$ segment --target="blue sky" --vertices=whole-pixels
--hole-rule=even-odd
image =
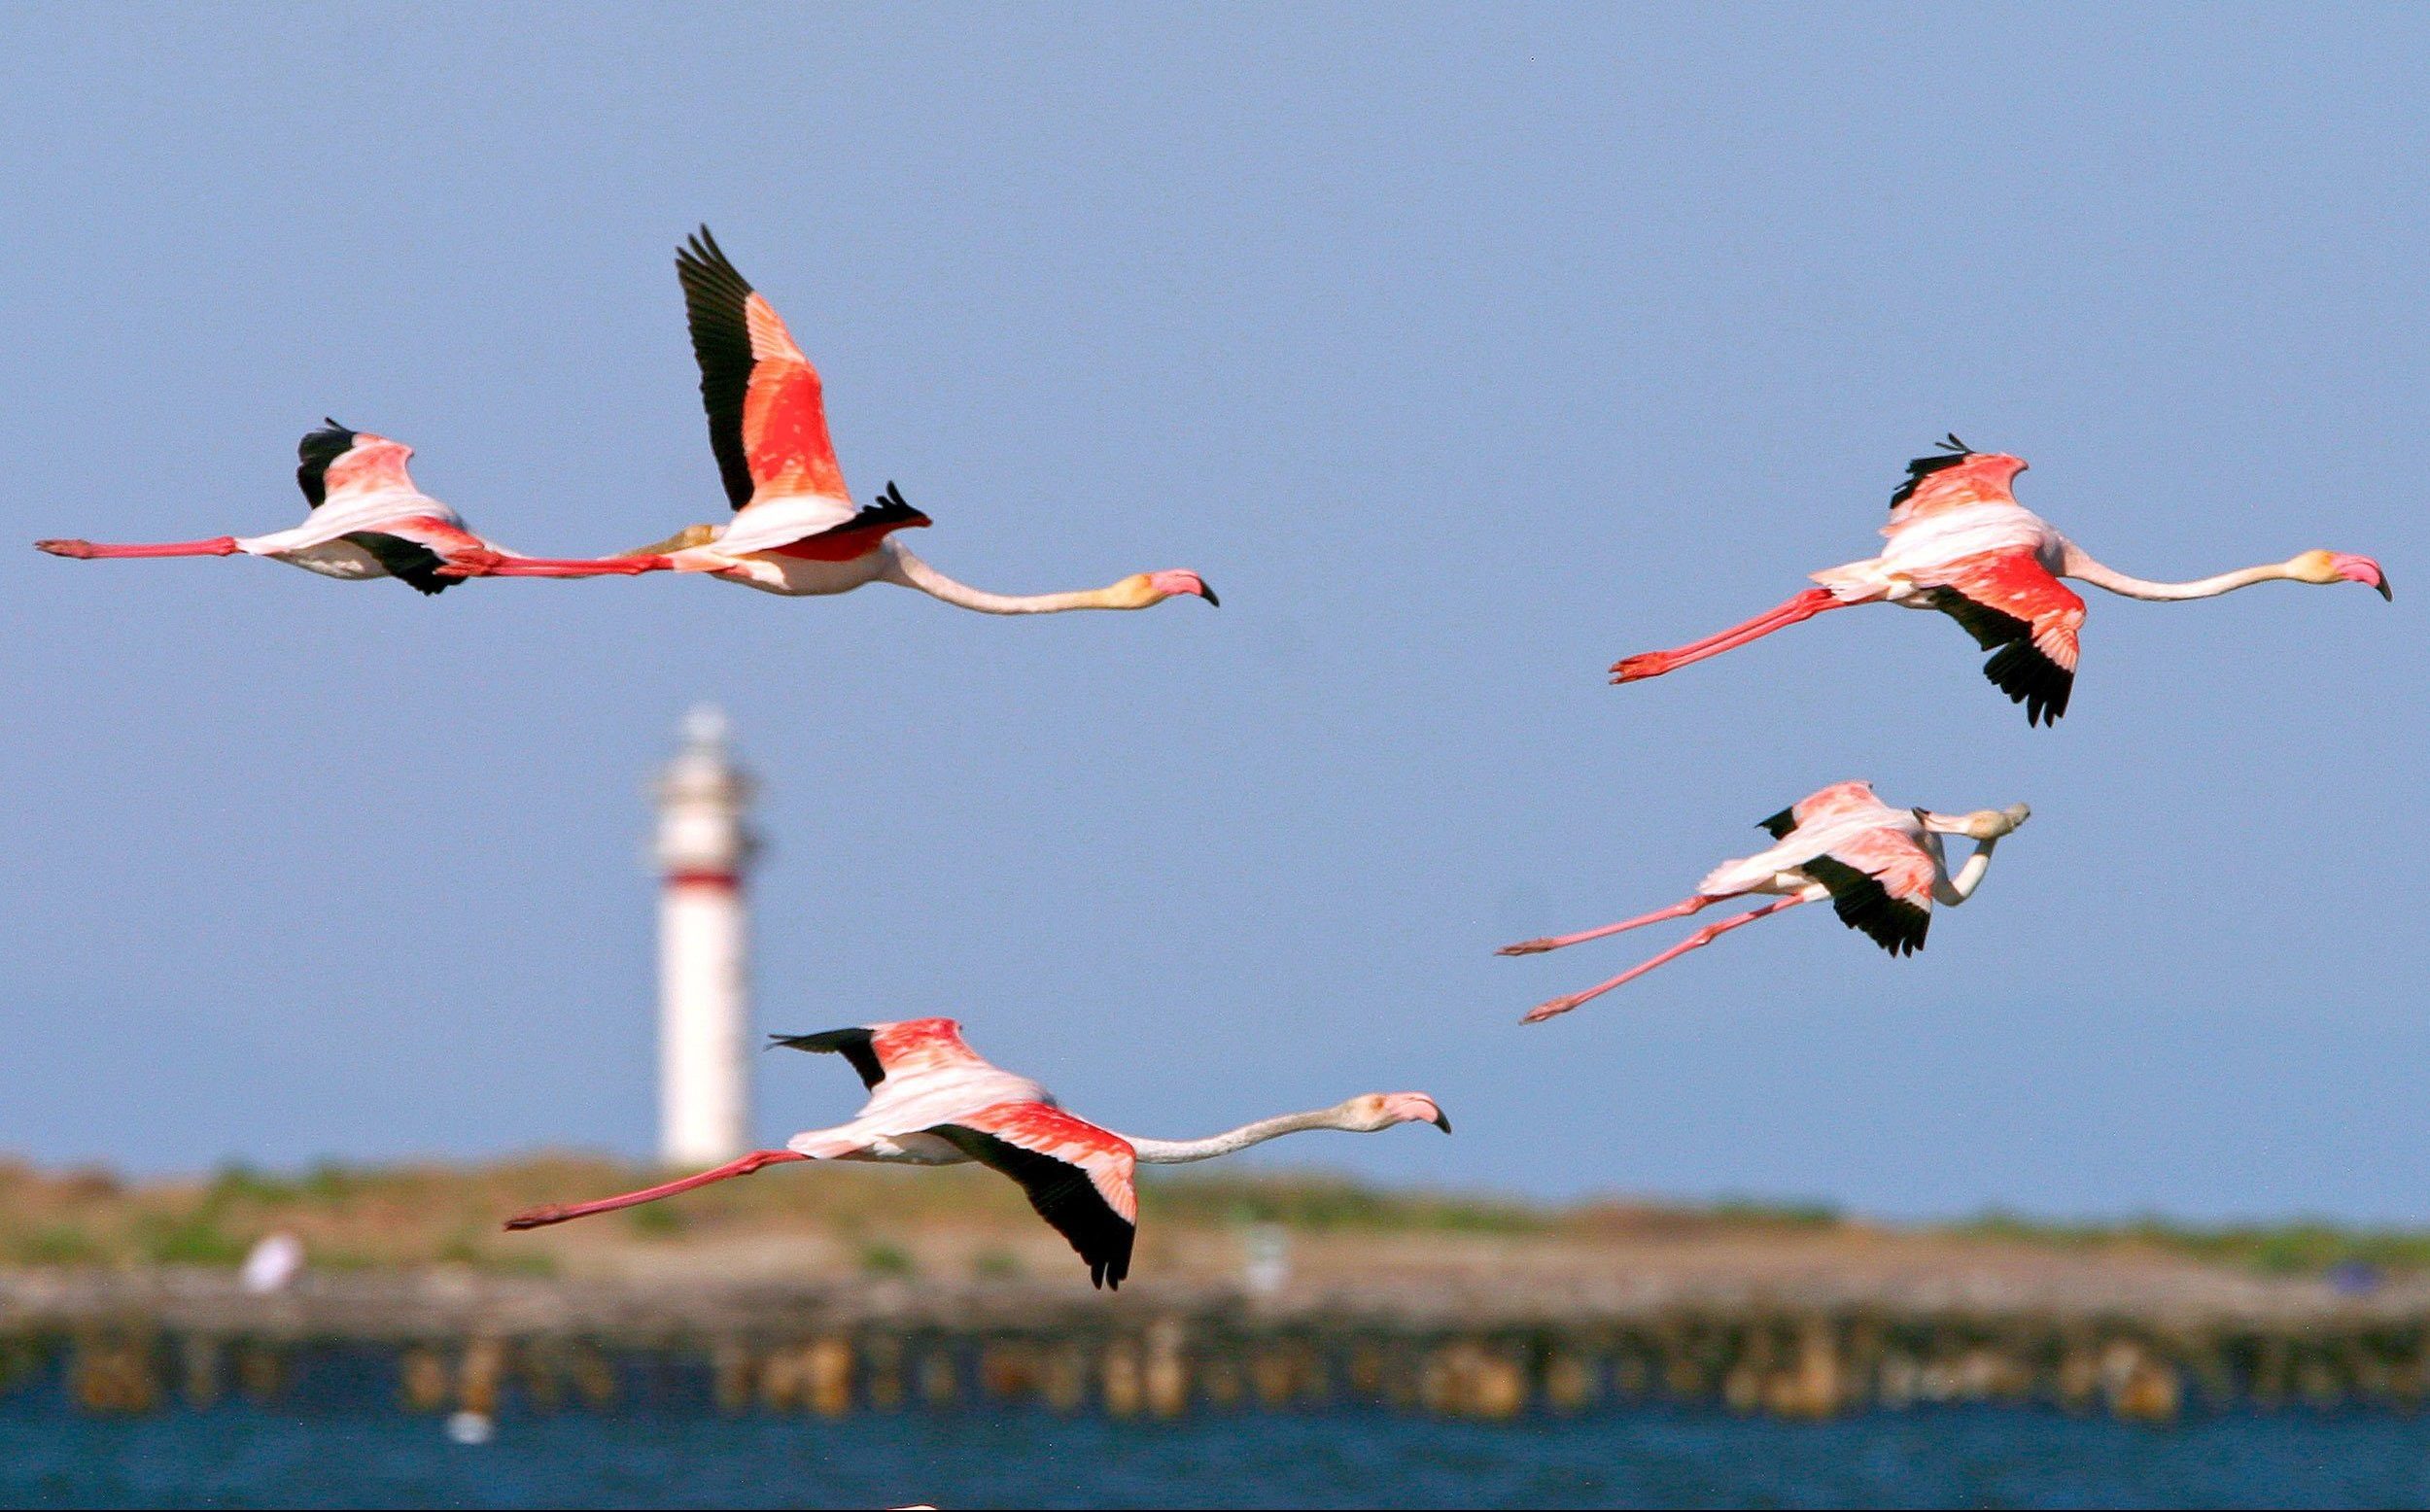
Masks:
[[[1828,1197],[1873,1213],[2294,1214],[2430,1221],[2423,1062],[2422,547],[2424,17],[2412,9],[1519,10],[443,9],[310,6],[216,15],[35,6],[0,10],[0,141],[11,163],[0,253],[0,496],[18,537],[181,538],[291,524],[295,440],[324,414],[413,443],[421,485],[522,550],[600,553],[721,515],[669,258],[705,220],[822,366],[846,476],[865,495],[892,479],[938,523],[915,544],[945,570],[1008,592],[1096,585],[1137,568],[1196,567],[1226,603],[1006,623],[889,589],[793,602],[697,580],[478,583],[435,601],[249,561],[79,564],[0,551],[12,634],[1,667],[1,1151],[148,1170],[651,1144],[645,780],[692,701],[722,701],[764,785],[758,1018],[782,1031],[937,1013],[1114,1127],[1178,1136],[1371,1089],[1430,1089],[1460,1135],[1305,1140],[1267,1152],[1402,1180],[1537,1191]],[[1812,569],[1866,555],[1901,464],[1948,430],[2032,460],[2024,498],[2115,567],[2190,577],[2323,546],[2379,556],[2401,597],[2273,585],[2202,605],[2095,599],[2071,714],[2030,732],[1953,626],[1886,610],[1830,617],[1651,685],[1607,688],[1602,668],[1777,603]],[[1812,911],[1752,929],[1563,1020],[1521,1031],[1518,1013],[1660,947],[1649,935],[1517,961],[1493,946],[1669,903],[1788,800],[1847,775],[1942,809],[2031,801],[2037,816],[1919,958],[1895,962]],[[795,1058],[761,1069],[766,1135],[849,1115],[850,1079]]]

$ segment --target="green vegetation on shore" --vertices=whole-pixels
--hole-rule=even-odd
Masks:
[[[296,1232],[325,1270],[459,1263],[495,1274],[550,1274],[556,1263],[547,1250],[500,1230],[503,1217],[534,1205],[626,1189],[653,1178],[651,1171],[597,1157],[550,1155],[474,1167],[320,1165],[300,1174],[275,1175],[233,1166],[208,1178],[132,1183],[93,1169],[48,1173],[0,1160],[0,1267],[234,1266],[264,1233]],[[1387,1188],[1322,1174],[1217,1175],[1152,1173],[1142,1186],[1143,1221],[1166,1232],[1270,1222],[1299,1233],[1377,1232],[1504,1236],[1575,1242],[1902,1234],[2085,1252],[2170,1255],[2272,1275],[2314,1275],[2356,1264],[2386,1272],[2430,1271],[2430,1233],[2346,1227],[2318,1221],[2204,1226],[2150,1220],[2096,1224],[2046,1222],[1997,1213],[1961,1222],[1895,1228],[1844,1218],[1826,1206],[1730,1201],[1692,1207],[1600,1201],[1556,1206],[1498,1197]],[[1038,1235],[1019,1189],[980,1170],[915,1172],[839,1166],[811,1181],[779,1173],[711,1188],[610,1220],[618,1243],[679,1244],[690,1238],[818,1234],[839,1240],[870,1275],[909,1274],[915,1267],[910,1238],[939,1228],[1002,1235],[1014,1247],[982,1250],[979,1269],[1018,1267],[1017,1245]]]

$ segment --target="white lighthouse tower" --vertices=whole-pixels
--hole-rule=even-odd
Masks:
[[[655,859],[662,876],[660,930],[660,1156],[669,1164],[716,1164],[731,1159],[748,1148],[749,1106],[746,1045],[748,1021],[747,932],[743,881],[756,844],[744,817],[754,787],[729,757],[727,721],[719,708],[705,704],[691,710],[684,723],[684,748],[664,771],[654,790],[658,809]]]

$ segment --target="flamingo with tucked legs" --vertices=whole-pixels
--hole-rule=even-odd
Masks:
[[[799,1036],[771,1036],[773,1046],[844,1055],[871,1094],[858,1116],[846,1124],[796,1134],[782,1150],[762,1150],[708,1171],[638,1191],[577,1204],[538,1208],[506,1220],[507,1229],[527,1229],[657,1200],[791,1160],[846,1160],[926,1165],[982,1163],[1020,1184],[1037,1214],[1066,1238],[1090,1269],[1093,1285],[1117,1288],[1128,1273],[1137,1218],[1134,1166],[1209,1159],[1295,1132],[1323,1129],[1371,1133],[1405,1123],[1427,1122],[1449,1132],[1451,1124],[1432,1097],[1414,1092],[1359,1095],[1333,1108],[1270,1117],[1201,1140],[1170,1141],[1120,1135],[1065,1112],[1040,1083],[988,1063],[967,1046],[955,1019],[932,1017]]]
[[[1726,862],[1706,876],[1688,899],[1653,912],[1580,933],[1536,939],[1502,947],[1502,955],[1535,954],[1693,913],[1733,897],[1777,895],[1777,901],[1704,927],[1665,951],[1590,989],[1546,1001],[1520,1020],[1529,1024],[1564,1014],[1741,926],[1805,903],[1830,898],[1841,920],[1897,956],[1923,947],[1935,902],[1955,908],[1970,897],[1986,873],[1997,842],[2031,817],[2027,805],[1953,815],[1888,807],[1864,781],[1847,781],[1828,786],[1760,823],[1777,843],[1754,856]],[[1942,836],[1961,835],[1975,842],[1974,852],[1955,875],[1949,872]]]
[[[471,533],[454,509],[421,493],[407,473],[410,446],[328,420],[299,442],[296,478],[312,513],[304,524],[290,530],[250,537],[222,536],[184,542],[99,544],[80,539],[46,539],[34,543],[44,552],[75,559],[146,558],[247,554],[270,558],[330,577],[354,580],[395,577],[425,595],[436,595],[468,576],[488,575],[510,564],[516,576],[580,576],[646,570],[642,565],[531,558],[507,551]]]
[[[1220,601],[1198,572],[1178,568],[1133,574],[1104,588],[1034,595],[1005,595],[975,588],[945,575],[901,545],[893,533],[932,523],[889,483],[873,503],[857,506],[850,497],[829,436],[820,377],[771,304],[737,271],[704,226],[677,256],[712,449],[735,516],[728,523],[697,525],[616,562],[643,561],[657,567],[702,573],[782,596],[825,596],[880,581],[914,588],[951,604],[992,614],[1030,614],[1088,609],[1143,609],[1183,595]]]
[[[2210,598],[2257,583],[2280,580],[2310,584],[2360,582],[2392,599],[2386,575],[2375,559],[2315,549],[2290,559],[2186,582],[2150,582],[2106,567],[2016,501],[2012,482],[2029,464],[2017,456],[1971,451],[1952,433],[1938,455],[1916,459],[1892,498],[1882,555],[1811,574],[1822,586],[1803,592],[1762,615],[1687,645],[1627,657],[1612,667],[1614,684],[1644,680],[1730,650],[1831,609],[1875,601],[1947,613],[1990,653],[1984,674],[2028,712],[2029,724],[2054,724],[2068,705],[2086,605],[2060,578],[2073,578],[2130,598],[2163,601]]]

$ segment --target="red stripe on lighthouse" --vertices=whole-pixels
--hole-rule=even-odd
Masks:
[[[695,886],[730,892],[739,892],[742,880],[734,871],[720,869],[685,869],[667,873],[665,880],[670,887]]]

